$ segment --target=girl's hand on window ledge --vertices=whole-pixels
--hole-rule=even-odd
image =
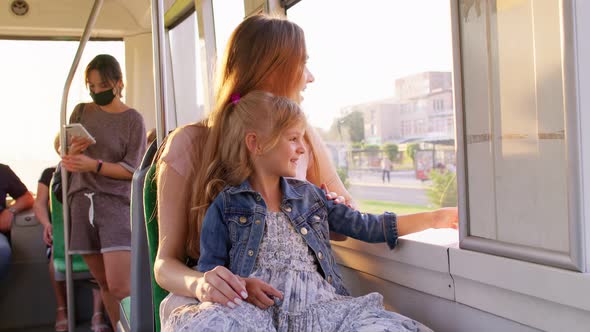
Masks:
[[[443,208],[433,211],[433,223],[432,228],[450,228],[457,229],[459,220],[458,215],[458,211],[457,207],[446,207],[448,208]]]

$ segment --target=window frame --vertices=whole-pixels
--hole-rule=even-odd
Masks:
[[[459,244],[460,248],[551,266],[582,272],[586,271],[584,249],[583,190],[580,180],[585,178],[582,175],[582,141],[580,121],[581,108],[579,103],[577,87],[578,75],[576,71],[577,59],[575,37],[575,7],[571,1],[563,0],[561,4],[561,11],[564,43],[563,44],[564,96],[566,155],[567,159],[568,213],[569,251],[565,253],[498,241],[471,235],[470,229],[469,196],[468,192],[469,184],[467,178],[468,167],[467,148],[466,141],[463,72],[462,52],[459,2],[452,2],[451,11],[453,54],[453,84],[456,120],[457,164],[462,166],[457,168],[458,201],[460,222],[459,227]]]

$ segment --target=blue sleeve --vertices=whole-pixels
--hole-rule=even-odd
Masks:
[[[223,219],[223,203],[222,194],[220,193],[207,210],[203,223],[200,235],[200,255],[197,268],[199,272],[206,272],[211,270],[217,266],[229,266],[229,252],[231,245],[228,228],[226,223]]]
[[[330,230],[365,242],[376,243],[386,242],[391,250],[396,246],[398,237],[397,222],[396,214],[389,212],[379,215],[359,212],[343,204],[336,204],[332,201],[327,199],[324,192],[316,186],[316,190],[326,205],[328,212],[328,221]]]

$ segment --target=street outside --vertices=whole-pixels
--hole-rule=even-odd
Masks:
[[[394,171],[390,172],[390,183],[385,178],[385,183],[382,182],[382,170],[365,170],[361,171],[355,170],[350,170],[348,179],[350,184],[349,191],[355,200],[370,200],[394,202],[416,205],[428,206],[430,203],[426,195],[426,189],[430,183],[430,181],[423,182],[415,178],[414,171]]]

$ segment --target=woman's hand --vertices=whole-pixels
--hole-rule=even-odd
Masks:
[[[432,228],[449,228],[458,229],[458,211],[457,207],[449,207],[447,208],[443,208],[433,211],[433,224]]]
[[[257,306],[261,309],[266,309],[271,306],[275,304],[275,303],[271,296],[278,298],[282,300],[283,296],[280,292],[270,285],[259,279],[255,278],[245,278],[246,286],[249,295],[246,300],[250,303]]]
[[[46,244],[50,246],[52,245],[53,240],[52,229],[52,225],[50,224],[46,225],[45,226],[43,232],[43,239]]]
[[[97,161],[83,154],[77,154],[75,155],[67,155],[62,158],[62,164],[66,169],[67,171],[72,172],[94,172],[97,168]]]
[[[329,190],[326,184],[325,183],[321,185],[321,189],[323,190],[326,195],[327,200],[333,200],[335,204],[345,204],[347,200],[342,196],[338,196],[338,194],[334,192],[329,192]],[[337,241],[344,241],[348,238],[346,236],[338,233],[332,232],[330,232],[330,240]],[[356,210],[356,208],[351,204],[346,204],[349,207]]]
[[[226,268],[222,266],[218,266],[213,269],[204,273],[203,277],[198,280],[196,292],[196,298],[203,302],[210,302],[223,304],[231,308],[234,308],[242,303],[242,299],[248,299],[248,293],[246,290],[246,284],[244,280],[230,271]]]
[[[341,204],[346,202],[345,198],[343,196],[339,196],[337,193],[333,192],[329,192],[329,190],[326,184],[322,184],[321,187],[321,188],[324,192],[326,194],[326,198],[329,200],[333,200],[335,204]],[[349,207],[351,207],[350,204]]]
[[[93,144],[91,140],[90,139],[76,136],[72,136],[70,139],[70,144],[68,148],[68,155],[75,155],[83,153],[91,144]]]

